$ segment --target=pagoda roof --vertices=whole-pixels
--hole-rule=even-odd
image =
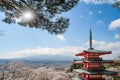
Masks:
[[[92,74],[98,74],[109,75],[113,75],[117,74],[117,72],[105,70],[101,71],[97,71],[89,70],[78,69],[74,69],[73,71],[79,73]]]
[[[77,61],[75,61],[72,63],[78,64],[84,62],[81,60]]]
[[[98,62],[104,63],[115,62],[112,60],[84,60],[84,62],[97,62],[100,63]]]
[[[84,54],[88,54],[93,53],[91,54],[96,54],[96,53],[100,55],[107,54],[112,54],[112,51],[108,51],[100,50],[88,49],[89,50],[85,50],[81,53],[76,54],[76,56],[83,56]]]
[[[89,50],[85,50],[84,52],[88,52],[99,53],[108,53],[112,51],[108,51],[100,50],[88,49]]]
[[[79,63],[86,62],[90,62],[95,63],[93,62],[102,63],[113,63],[115,61],[111,60],[77,60],[79,61],[74,61],[74,63],[78,64]]]

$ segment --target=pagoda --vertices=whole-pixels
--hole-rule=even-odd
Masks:
[[[112,75],[117,75],[117,72],[105,70],[104,64],[111,64],[115,61],[111,60],[103,60],[101,56],[100,58],[100,56],[108,54],[112,54],[112,51],[108,51],[96,50],[92,47],[92,32],[90,28],[90,39],[89,43],[90,43],[89,47],[91,47],[87,50],[84,50],[84,51],[75,55],[76,56],[83,56],[84,58],[80,60],[76,60],[72,63],[75,65],[76,64],[82,64],[82,66],[79,70],[79,68],[73,70],[73,72],[76,72],[78,74],[76,78],[73,78],[73,80],[106,80],[105,77],[106,76],[110,75],[114,76]]]

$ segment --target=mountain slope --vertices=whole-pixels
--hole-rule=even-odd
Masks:
[[[25,60],[38,61],[66,61],[64,62],[69,61],[71,62],[76,58],[71,56],[57,55],[37,55],[35,56],[30,56],[22,58],[19,59],[21,60]]]

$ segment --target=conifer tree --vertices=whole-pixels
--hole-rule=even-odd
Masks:
[[[43,30],[47,30],[49,33],[54,34],[61,34],[65,32],[69,25],[69,20],[68,18],[60,17],[56,17],[57,14],[62,14],[60,13],[66,12],[70,10],[77,4],[79,0],[0,0],[0,11],[4,13],[5,15],[5,19],[4,17],[3,21],[10,24],[13,23],[17,23],[22,26],[33,28],[38,28]]]
[[[116,2],[114,5],[113,3],[113,7],[118,8],[116,9],[120,10],[120,1]]]

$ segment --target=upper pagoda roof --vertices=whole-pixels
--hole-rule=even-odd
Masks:
[[[75,55],[78,56],[83,56],[85,54],[91,53],[89,54],[93,53],[91,54],[96,53],[99,55],[107,54],[111,54],[113,52],[109,51],[97,50],[95,50],[92,46],[92,32],[90,28],[89,42],[89,49],[87,50],[85,50],[81,53]]]
[[[84,52],[89,52],[92,53],[90,52],[95,53],[111,53],[111,51],[106,51],[100,50],[88,49],[89,50],[84,50]]]
[[[112,54],[112,51],[108,51],[100,50],[88,49],[89,50],[85,50],[81,53],[76,54],[76,56],[82,56],[86,54],[97,54],[101,55],[108,54]]]
[[[93,74],[100,74],[109,75],[113,75],[118,74],[116,73],[118,72],[105,70],[101,71],[95,71],[89,70],[77,69],[72,70],[78,73]]]

